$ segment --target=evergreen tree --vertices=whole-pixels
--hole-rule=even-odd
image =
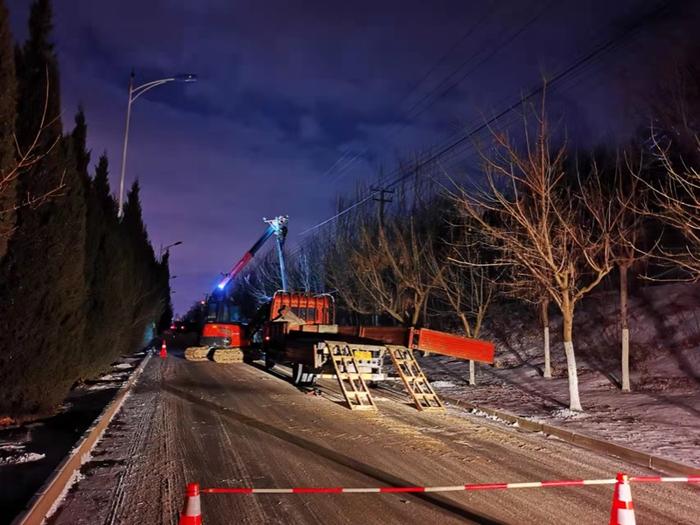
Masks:
[[[105,152],[100,157],[97,164],[95,174],[93,181],[93,189],[101,204],[105,211],[109,211],[109,206],[113,201],[110,190],[109,181],[109,170],[108,159]],[[116,207],[113,211],[116,213]]]
[[[162,289],[163,285],[155,255],[149,240],[144,222],[140,198],[140,186],[136,180],[128,194],[124,210],[123,223],[131,250],[132,264],[134,271],[134,294],[132,320],[132,327],[138,330],[132,335],[131,346],[139,343],[133,339],[142,337],[147,325],[159,319],[163,307],[162,300],[163,294]]]
[[[158,323],[158,330],[161,334],[166,330],[168,330],[172,322],[173,314],[173,308],[171,298],[170,282],[169,259],[169,251],[166,251],[161,258],[159,275],[160,274],[161,285],[163,294],[161,299],[163,306],[163,311]]]
[[[0,0],[0,170],[15,162],[12,137],[15,133],[22,149],[36,142],[32,167],[22,170],[10,193],[1,187],[0,198],[22,203],[10,223],[14,226],[4,257],[0,258],[0,378],[3,394],[0,398],[0,415],[23,416],[51,411],[64,397],[73,383],[100,373],[120,355],[140,349],[146,327],[158,320],[169,299],[167,258],[157,262],[145,228],[137,182],[129,193],[123,221],[119,221],[109,187],[107,156],[100,156],[93,180],[88,173],[87,127],[84,112],[79,109],[72,132],[64,137],[58,114],[60,104],[57,61],[50,41],[51,7],[49,0],[36,0],[31,6],[29,40],[21,47],[16,47],[13,60],[5,8]],[[26,205],[40,198],[41,206]]]
[[[16,64],[19,95],[17,109],[17,136],[21,148],[24,152],[44,126],[46,132],[41,134],[38,146],[40,151],[47,150],[62,133],[60,117],[60,85],[57,61],[50,38],[53,27],[52,20],[52,9],[50,0],[35,0],[30,9],[29,26],[29,38],[22,48],[16,50]]]
[[[9,14],[4,4],[4,0],[0,0],[0,260],[2,260],[7,248],[7,242],[15,222],[16,189],[15,180],[9,180],[10,173],[15,165],[14,130],[16,103],[16,87],[15,68],[12,41],[9,25]]]
[[[89,182],[87,201],[86,269],[85,274],[88,291],[86,306],[86,328],[83,346],[83,363],[81,367],[81,378],[88,378],[97,374],[118,357],[122,350],[119,345],[119,320],[114,314],[121,306],[121,294],[126,283],[121,274],[126,271],[119,262],[119,250],[122,248],[118,231],[119,223],[116,217],[116,205],[110,194],[108,178],[109,167],[107,158],[104,153],[99,159],[96,167],[94,179]]]
[[[19,174],[17,189],[20,201],[25,202],[53,191],[60,185],[62,192],[40,207],[22,206],[17,213],[17,228],[12,237],[0,271],[0,323],[0,383],[9,386],[0,402],[0,412],[14,414],[49,410],[59,402],[75,379],[80,363],[85,320],[84,309],[86,291],[84,273],[86,211],[84,185],[76,166],[76,159],[71,141],[63,137],[57,116],[60,106],[56,58],[50,43],[51,11],[49,0],[38,0],[32,5],[30,19],[30,37],[19,56],[17,133],[21,148],[31,143],[39,130],[44,127],[38,147],[44,154],[39,162]],[[49,78],[49,125],[42,126],[43,105],[46,95],[46,71]]]
[[[76,168],[78,172],[84,179],[86,186],[89,178],[88,169],[90,161],[90,153],[87,149],[87,126],[84,111],[81,106],[75,118],[75,126],[71,135],[74,154],[76,161]]]

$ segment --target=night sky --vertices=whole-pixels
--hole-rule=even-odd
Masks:
[[[152,90],[134,104],[126,184],[140,178],[145,217],[154,246],[183,240],[171,253],[175,311],[183,314],[191,302],[202,297],[263,231],[262,216],[290,215],[290,242],[299,243],[298,233],[333,214],[336,194],[352,195],[358,181],[375,181],[381,165],[390,173],[399,157],[406,157],[474,126],[529,91],[542,75],[552,75],[595,46],[613,36],[658,1],[413,1],[387,2],[184,0],[55,0],[55,41],[60,63],[64,127],[69,130],[79,103],[86,109],[93,163],[104,150],[110,158],[112,188],[117,191],[129,74],[133,67],[139,83],[183,72],[197,73],[197,84],[170,84]],[[571,141],[582,146],[625,138],[632,131],[634,113],[629,102],[654,73],[652,55],[661,42],[678,37],[667,21],[653,20],[627,41],[557,87],[552,96],[552,110],[561,117]],[[16,39],[25,39],[29,0],[8,0]]]

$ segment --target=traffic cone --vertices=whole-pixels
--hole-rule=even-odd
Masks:
[[[198,483],[188,483],[186,490],[186,494],[185,503],[183,511],[180,515],[178,525],[202,525],[201,507],[200,498],[200,488]]]
[[[167,350],[166,343],[165,339],[163,339],[162,344],[160,351],[160,357],[164,359],[167,357]]]
[[[617,482],[615,485],[609,525],[636,525],[634,510],[628,476],[622,473],[617,473]]]

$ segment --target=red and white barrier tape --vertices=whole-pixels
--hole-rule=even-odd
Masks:
[[[609,479],[585,480],[562,480],[510,483],[490,483],[424,487],[417,486],[397,487],[369,487],[355,488],[333,487],[305,487],[283,488],[204,488],[199,491],[205,494],[299,494],[324,493],[392,493],[443,492],[535,488],[572,486],[595,485],[613,485],[618,481],[614,478]],[[629,476],[629,482],[648,483],[674,482],[679,483],[700,483],[700,476],[672,477],[642,476]]]

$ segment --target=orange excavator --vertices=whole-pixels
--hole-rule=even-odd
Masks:
[[[200,361],[210,358],[216,362],[232,363],[242,361],[244,357],[243,348],[250,347],[250,338],[247,322],[242,316],[240,309],[231,296],[236,279],[270,238],[275,236],[283,290],[287,289],[285,265],[283,251],[287,230],[288,216],[279,216],[272,219],[262,219],[268,225],[263,234],[223,278],[208,297],[205,307],[204,321],[200,333],[198,346],[185,349],[185,358],[192,361]]]

